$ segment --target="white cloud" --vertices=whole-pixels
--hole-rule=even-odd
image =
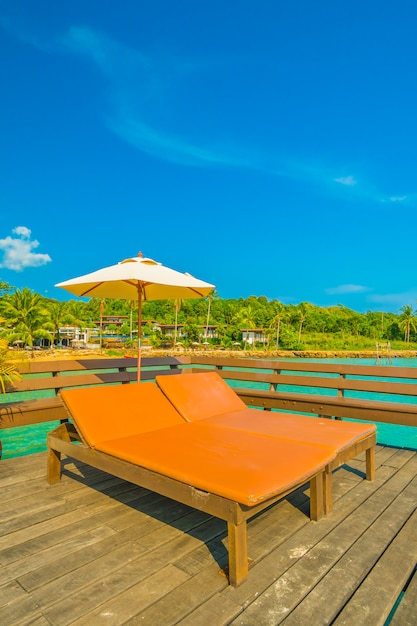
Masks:
[[[402,202],[406,200],[407,198],[407,196],[403,195],[405,196],[393,196],[388,199],[392,202]]]
[[[51,261],[51,257],[47,254],[35,253],[32,251],[39,246],[39,241],[31,239],[31,230],[24,226],[17,226],[12,232],[15,237],[9,236],[0,240],[0,251],[3,252],[3,258],[0,267],[19,272],[29,267],[39,267],[44,265]]]
[[[287,155],[266,153],[260,148],[252,146],[242,146],[239,139],[219,139],[215,131],[209,135],[200,129],[192,134],[173,125],[171,117],[166,115],[172,100],[176,107],[192,85],[195,77],[208,83],[211,73],[231,61],[226,59],[209,60],[198,58],[180,58],[173,54],[154,53],[148,54],[135,47],[131,47],[101,31],[81,25],[70,26],[61,36],[49,41],[6,21],[0,17],[0,26],[15,34],[20,40],[50,53],[58,52],[78,56],[89,61],[102,77],[106,102],[102,120],[109,131],[138,150],[153,157],[181,165],[190,166],[245,168],[284,178],[299,180],[331,189],[332,194],[342,192],[334,183],[348,188],[351,199],[367,199],[380,202],[410,202],[410,196],[394,196],[381,199],[381,194],[361,180],[360,184],[353,175],[337,176],[335,172],[348,169],[350,165],[322,166],[303,161],[302,156],[295,161]]]
[[[15,234],[21,236],[21,237],[26,239],[30,239],[31,234],[31,230],[24,226],[19,226],[12,230],[12,232]]]
[[[357,183],[353,176],[349,175],[349,176],[337,178],[334,179],[334,181],[340,184],[347,186],[355,186]]]
[[[399,293],[377,294],[373,294],[367,297],[367,301],[378,304],[385,305],[393,305],[398,306],[398,309],[407,304],[413,306],[413,304],[417,299],[417,287],[408,291]]]
[[[250,162],[226,152],[217,151],[190,143],[182,138],[161,132],[134,118],[127,115],[121,115],[119,119],[108,120],[108,127],[127,142],[137,148],[149,154],[175,163],[193,166],[209,164],[236,167],[251,167]]]
[[[366,292],[370,290],[368,287],[360,285],[352,284],[343,284],[333,288],[328,288],[324,291],[329,295],[361,293]]]

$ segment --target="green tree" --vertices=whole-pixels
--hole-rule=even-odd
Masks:
[[[6,393],[6,387],[14,381],[22,379],[20,373],[18,372],[17,363],[10,361],[8,353],[8,345],[6,340],[0,338],[0,388],[2,393]]]
[[[174,346],[176,345],[177,341],[178,319],[178,314],[181,309],[183,303],[183,299],[175,299],[174,302],[175,317],[174,328],[174,335],[173,342]]]
[[[415,333],[416,329],[416,324],[415,313],[413,310],[411,305],[404,305],[400,310],[401,312],[399,324],[404,331],[404,341],[409,344],[410,340],[410,336],[411,328]]]
[[[3,315],[12,328],[9,335],[9,340],[17,339],[21,341],[27,345],[32,347],[36,339],[47,338],[49,339],[52,327],[44,299],[39,295],[26,288],[4,296],[1,302],[1,310]]]
[[[298,329],[298,334],[297,343],[300,344],[301,340],[301,336],[304,322],[305,322],[311,305],[308,303],[302,302],[296,307],[297,309],[298,321],[299,324]]]
[[[68,318],[68,303],[65,301],[50,300],[46,305],[49,317],[49,321],[51,325],[54,343],[59,343],[60,339],[59,330],[62,327],[66,325]]]
[[[207,314],[205,331],[204,335],[206,343],[208,339],[208,328],[210,324],[210,320],[211,306],[213,300],[214,294],[214,292],[211,292],[207,298],[208,307],[207,310]]]
[[[239,325],[240,329],[244,328],[248,329],[252,329],[256,328],[256,324],[255,311],[252,305],[248,304],[248,305],[241,308],[237,313],[235,321],[235,324]],[[244,342],[244,348],[246,351],[247,343],[248,343],[247,338]]]
[[[285,307],[280,303],[276,303],[276,314],[272,319],[270,325],[270,329],[274,329],[275,339],[275,347],[277,351],[279,348],[280,336],[281,326],[285,313]]]
[[[88,310],[85,303],[81,301],[75,301],[73,300],[68,302],[68,318],[68,323],[74,326],[78,326],[82,331],[86,328],[91,321],[89,318]]]
[[[1,281],[0,279],[0,297],[6,293],[8,293],[14,290],[14,288],[5,281]]]
[[[184,325],[183,331],[186,336],[186,343],[189,345],[194,342],[198,342],[200,338],[200,330],[198,326],[194,322],[192,319],[188,319]]]

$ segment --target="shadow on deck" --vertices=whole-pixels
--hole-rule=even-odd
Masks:
[[[248,523],[248,549],[254,564],[245,583],[234,590],[220,571],[227,561],[225,522],[69,459],[64,461],[63,481],[50,487],[45,480],[46,454],[38,454],[0,462],[0,622],[3,626],[25,624],[43,625],[92,624],[209,625],[276,625],[384,625],[393,607],[400,601],[391,626],[414,625],[417,612],[417,458],[416,451],[377,446],[377,477],[374,483],[363,480],[364,457],[345,465],[334,474],[334,510],[329,517],[317,523],[308,521],[308,492],[300,489]]]

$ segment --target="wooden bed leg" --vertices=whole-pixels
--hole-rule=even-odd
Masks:
[[[366,452],[366,476],[367,480],[373,481],[374,480],[376,475],[375,456],[375,446],[371,446],[373,447],[367,449]]]
[[[331,513],[332,509],[332,480],[333,476],[332,471],[327,467],[323,474],[323,481],[324,503],[324,514],[327,515]]]
[[[324,472],[320,472],[310,480],[310,520],[317,521],[323,517],[325,511],[323,494],[324,488]]]
[[[228,543],[229,565],[229,584],[236,587],[242,583],[247,578],[248,574],[247,534],[247,525],[246,520],[237,525],[228,521]]]
[[[50,485],[60,481],[61,477],[61,452],[48,448],[47,467],[47,481]]]

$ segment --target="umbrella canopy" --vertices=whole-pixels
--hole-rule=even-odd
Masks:
[[[129,258],[114,265],[106,267],[85,275],[59,283],[56,286],[64,289],[77,296],[104,298],[117,298],[138,301],[138,382],[140,377],[141,311],[143,301],[166,299],[204,298],[214,289],[214,285],[195,278],[187,273],[182,273],[164,266],[160,263],[148,258],[144,258],[140,252],[138,257]]]

